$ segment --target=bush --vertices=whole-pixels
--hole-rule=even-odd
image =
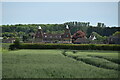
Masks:
[[[120,45],[106,44],[41,44],[29,43],[25,43],[21,44],[16,42],[17,43],[15,43],[12,45],[10,45],[10,49],[17,49],[15,48],[20,49],[65,49],[80,50],[114,50],[119,51],[120,49]]]
[[[2,43],[2,49],[9,49],[9,46],[13,43]]]
[[[16,38],[16,41],[15,39],[14,44],[10,45],[9,49],[12,50],[17,49],[21,49],[19,48],[20,46],[20,42],[18,38]]]

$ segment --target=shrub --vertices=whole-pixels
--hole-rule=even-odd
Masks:
[[[2,49],[9,49],[9,46],[13,43],[2,43]]]
[[[14,44],[10,45],[9,49],[11,49],[9,50],[19,49],[20,45],[20,42],[18,38],[16,38],[16,41],[15,39]]]
[[[120,49],[120,45],[106,44],[41,44],[27,43],[20,44],[17,40],[14,44],[10,45],[10,49],[12,50],[13,49],[65,49],[80,50],[114,50],[119,51]]]

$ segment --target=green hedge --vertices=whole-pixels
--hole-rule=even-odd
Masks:
[[[2,43],[2,49],[9,49],[9,46],[13,43]]]
[[[106,44],[42,44],[28,43],[25,43],[17,45],[14,44],[10,45],[10,48],[11,50],[16,49],[66,49],[81,50],[114,50],[119,51],[120,49],[120,45]]]

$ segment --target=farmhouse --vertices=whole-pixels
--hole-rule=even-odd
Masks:
[[[107,41],[109,44],[120,44],[120,34],[116,34],[118,35],[110,36]]]
[[[89,38],[91,40],[95,40],[96,38],[94,34],[91,34]]]
[[[14,42],[16,38],[8,38],[6,39],[2,39],[2,42],[5,43],[13,43]]]
[[[67,24],[64,34],[61,35],[62,41],[64,43],[71,43],[72,39],[70,38],[72,37],[70,31],[69,27],[68,26]]]
[[[84,43],[86,42],[86,37],[84,32],[80,31],[78,31],[72,36],[69,28],[67,24],[65,30],[63,34],[52,34],[44,33],[43,34],[42,29],[39,25],[38,30],[35,34],[33,38],[33,43],[73,43],[77,42],[81,43],[85,42]]]
[[[82,31],[78,30],[80,31],[78,31],[75,33],[74,34],[72,37],[72,43],[80,44],[81,43],[89,43],[88,38],[87,40],[86,34]]]
[[[38,30],[35,35],[33,39],[33,43],[44,43],[42,42],[47,43],[59,43],[57,42],[62,43],[71,43],[71,35],[68,25],[67,25],[64,33],[62,34],[52,34],[44,33],[42,32],[42,28],[39,26]]]

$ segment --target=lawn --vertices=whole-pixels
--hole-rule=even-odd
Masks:
[[[118,77],[118,73],[120,70],[118,69],[119,63],[120,59],[119,61],[118,54],[120,54],[116,51],[98,51],[92,50],[94,51],[80,50],[75,51],[71,50],[33,50],[27,49],[25,50],[20,50],[10,51],[4,50],[2,56],[2,77],[5,78],[116,78]]]

